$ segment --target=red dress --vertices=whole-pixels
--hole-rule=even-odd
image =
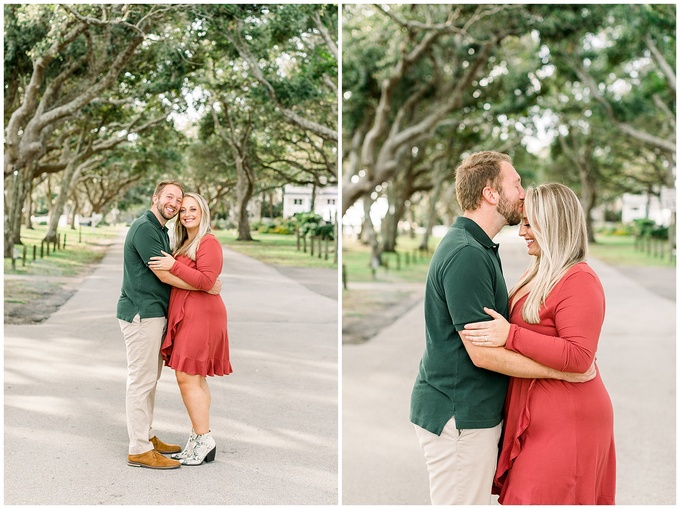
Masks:
[[[538,505],[615,504],[616,470],[612,404],[598,371],[595,379],[585,383],[570,383],[558,380],[511,378],[504,409],[504,429],[494,487],[500,503],[511,505],[529,504]],[[568,271],[551,292],[540,311],[540,324],[526,324],[521,312],[523,296],[514,305],[510,318],[511,326],[506,347],[551,368],[567,372],[585,372],[594,359],[605,312],[604,292],[597,276],[586,263],[579,263]]]
[[[212,376],[228,375],[232,370],[229,358],[229,349],[227,331],[227,317],[225,305],[220,295],[212,295],[205,292],[212,288],[221,272],[223,263],[222,248],[217,239],[210,233],[201,238],[195,261],[185,255],[178,255],[170,272],[200,291],[186,290],[172,287],[169,304],[167,332],[161,348],[161,353],[166,365],[173,369],[193,375]]]

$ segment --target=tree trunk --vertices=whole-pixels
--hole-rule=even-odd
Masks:
[[[51,209],[48,229],[44,239],[47,243],[53,243],[57,241],[57,232],[59,221],[71,191],[71,183],[76,180],[82,169],[83,163],[79,164],[76,160],[71,160],[68,164],[64,172],[59,193],[56,200]]]
[[[382,253],[375,229],[369,214],[365,219],[365,222],[370,225],[367,229],[367,242],[371,248],[370,262],[369,263],[372,269],[375,270],[379,267],[383,265],[382,258]]]
[[[7,182],[11,180],[11,184],[8,195],[9,209],[6,215],[5,228],[5,239],[4,258],[12,258],[13,254],[13,249],[15,244],[21,245],[21,227],[23,206],[26,201],[26,196],[29,191],[33,176],[33,164],[31,163],[24,167],[11,177],[5,180]]]
[[[433,229],[437,221],[437,204],[440,198],[443,186],[442,179],[438,178],[437,177],[433,191],[428,196],[429,203],[428,204],[428,213],[425,231],[419,247],[420,250],[429,251],[429,238],[431,237]]]
[[[595,207],[597,203],[597,187],[595,177],[589,164],[579,165],[579,173],[581,184],[581,203],[584,211],[586,223],[588,239],[589,243],[596,243],[592,223],[592,211]]]
[[[76,230],[76,217],[79,211],[80,207],[78,198],[77,193],[73,193],[73,207],[70,222],[70,229],[72,230]]]
[[[310,203],[310,207],[309,211],[310,213],[314,213],[317,194],[317,188],[316,184],[312,184],[312,190]]]
[[[362,200],[364,209],[364,217],[362,223],[361,230],[358,237],[360,242],[365,245],[369,245],[371,236],[375,235],[374,228],[370,215],[370,211],[373,204],[373,200],[368,196],[364,196]]]
[[[248,205],[253,193],[254,183],[243,163],[240,161],[236,161],[237,173],[237,183],[236,187],[237,193],[237,212],[238,234],[237,240],[244,241],[252,241],[253,239],[250,233],[250,228],[247,211]]]
[[[33,205],[32,193],[33,183],[32,181],[28,184],[28,188],[26,196],[26,200],[24,220],[25,220],[24,225],[25,229],[33,229],[31,218],[34,204]]]
[[[397,242],[399,221],[403,218],[405,210],[405,201],[399,189],[393,189],[396,185],[396,181],[388,189],[388,196],[389,206],[388,211],[383,220],[383,244],[382,251],[391,253],[395,252]]]
[[[337,211],[334,217],[334,254],[333,263],[336,264],[338,263],[339,249],[339,239],[341,232],[339,222],[338,224]]]

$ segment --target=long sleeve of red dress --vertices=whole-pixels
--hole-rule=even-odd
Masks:
[[[616,489],[616,461],[612,404],[599,372],[594,379],[583,383],[570,383],[563,380],[511,378],[504,408],[504,430],[495,479],[494,489],[502,505],[577,505],[614,504]],[[514,303],[510,318],[511,328],[506,347],[554,369],[572,372],[585,372],[591,365],[597,349],[604,317],[605,299],[603,288],[597,276],[587,264],[583,262],[573,266],[551,291],[540,311],[540,323],[529,324],[522,317],[523,297]]]
[[[222,248],[217,239],[211,234],[207,234],[202,238],[196,254],[196,269],[190,267],[176,261],[172,267],[170,272],[198,290],[207,291],[213,287],[222,270],[223,257],[222,252]]]
[[[185,255],[178,255],[170,272],[195,288],[202,291],[192,291],[174,287],[171,292],[168,315],[167,331],[161,350],[165,364],[175,370],[194,375],[209,376],[219,376],[231,374],[232,370],[229,353],[226,307],[220,295],[207,293],[213,286],[222,269],[223,259],[221,245],[211,233],[202,238],[197,252],[195,261]]]
[[[593,272],[576,269],[563,279],[551,293],[549,303],[555,306],[554,311],[544,305],[540,312],[541,324],[553,320],[558,337],[545,335],[512,324],[505,347],[532,359],[543,365],[565,372],[584,373],[591,365],[596,353],[605,311],[605,299],[603,290],[600,282]]]

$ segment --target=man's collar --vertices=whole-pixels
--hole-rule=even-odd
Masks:
[[[482,228],[473,220],[464,216],[460,216],[455,220],[454,226],[465,230],[478,242],[486,248],[497,249],[499,244],[493,242]]]
[[[148,210],[146,214],[148,219],[159,228],[164,231],[168,231],[168,228],[160,223],[160,222],[154,213],[150,210]]]

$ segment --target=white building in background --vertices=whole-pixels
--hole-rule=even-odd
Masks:
[[[676,208],[676,189],[662,188],[660,197],[645,195],[647,194],[640,195],[625,193],[621,198],[621,206],[622,216],[621,220],[624,224],[633,222],[634,220],[647,217],[652,220],[658,225],[669,226],[672,220],[672,215]]]
[[[294,186],[288,184],[284,186],[283,199],[283,209],[282,214],[284,218],[288,218],[297,213],[303,213],[311,211],[312,191],[312,186]],[[321,215],[324,220],[333,222],[335,221],[339,203],[338,198],[338,190],[337,186],[317,187],[313,211],[317,214]]]

